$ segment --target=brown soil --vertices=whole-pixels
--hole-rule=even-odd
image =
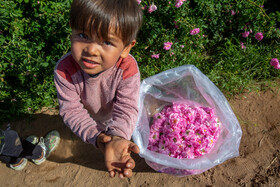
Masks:
[[[243,131],[240,147],[240,156],[229,160],[201,174],[197,175],[183,177],[179,177],[158,173],[154,171],[146,164],[144,160],[137,155],[133,155],[136,161],[136,165],[133,176],[129,179],[109,178],[104,165],[102,154],[91,145],[84,143],[69,130],[63,123],[56,110],[47,110],[40,113],[36,114],[30,118],[19,121],[13,122],[12,126],[23,138],[33,134],[38,136],[42,136],[52,129],[57,129],[61,134],[61,142],[58,148],[52,154],[46,162],[39,166],[29,162],[25,169],[21,171],[15,171],[9,168],[4,164],[0,162],[0,186],[107,186],[133,186],[137,187],[156,186],[224,186],[280,186],[280,97],[280,83],[278,82],[276,88],[270,89],[270,88],[260,92],[250,92],[228,99],[239,121]]]

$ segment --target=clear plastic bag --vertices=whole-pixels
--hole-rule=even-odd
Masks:
[[[238,121],[231,108],[227,100],[218,88],[198,69],[192,65],[185,65],[172,69],[171,69],[148,78],[142,81],[140,90],[139,107],[139,114],[136,128],[133,134],[133,140],[140,148],[140,155],[150,167],[159,172],[181,176],[197,174],[201,173],[231,158],[237,157],[239,154],[239,147],[242,135],[242,131]],[[186,102],[184,101],[199,103],[200,105],[210,107],[215,109],[215,113],[222,124],[221,132],[217,141],[211,152],[202,156],[192,159],[179,159],[148,150],[149,137],[151,121],[154,115],[162,110],[163,107],[174,102]]]

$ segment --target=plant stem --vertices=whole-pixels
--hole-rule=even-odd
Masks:
[[[270,20],[270,18],[266,13],[263,8],[258,5],[254,2],[250,0],[247,0],[247,1],[261,9],[261,10],[266,17]]]

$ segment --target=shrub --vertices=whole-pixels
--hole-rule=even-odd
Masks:
[[[227,84],[227,80],[217,82],[215,79],[220,79],[230,74],[235,74],[237,68],[242,64],[246,64],[240,71],[244,69],[253,67],[255,68],[258,79],[263,78],[267,79],[279,76],[279,72],[275,71],[269,64],[270,58],[274,57],[279,59],[279,48],[278,46],[280,33],[279,26],[275,23],[280,20],[280,12],[274,12],[266,13],[267,8],[265,3],[263,8],[263,1],[232,1],[228,0],[220,1],[200,0],[188,1],[184,1],[181,7],[175,8],[175,1],[154,1],[153,3],[158,6],[156,12],[148,13],[147,8],[152,4],[145,0],[141,2],[145,10],[145,21],[138,39],[137,50],[132,50],[139,62],[142,76],[146,77],[170,68],[186,64],[193,64],[209,76],[221,87],[220,82]],[[260,41],[256,40],[254,34],[261,31],[264,35],[264,39]],[[167,51],[163,49],[164,42],[173,42],[171,49]],[[199,33],[193,35],[189,32],[197,28],[201,29]],[[247,38],[243,38],[242,35],[246,31],[251,32]],[[241,49],[240,42],[243,42],[247,49]],[[150,58],[154,54],[159,54],[160,58]],[[231,91],[230,86],[221,86]],[[252,75],[249,79],[254,79],[256,75]],[[229,66],[228,63],[234,64],[234,67]],[[264,69],[267,71],[262,73],[260,69]],[[240,86],[234,83],[233,87]],[[255,55],[260,56],[257,60]],[[248,59],[247,55],[253,57]],[[230,57],[225,55],[231,55],[231,59]],[[264,48],[266,53],[264,55]]]
[[[56,61],[65,53],[70,50],[70,45],[69,38],[70,30],[68,26],[68,12],[71,1],[67,0],[57,2],[53,1],[17,0],[12,1],[3,0],[0,4],[0,33],[0,42],[1,46],[0,51],[1,56],[0,61],[0,87],[1,91],[0,95],[1,119],[7,119],[18,116],[22,113],[31,113],[43,106],[54,106],[55,102],[56,93],[53,81],[53,71]]]

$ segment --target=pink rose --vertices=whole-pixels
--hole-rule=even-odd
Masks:
[[[258,32],[255,34],[255,38],[259,41],[261,41],[263,38],[264,37],[262,32]]]
[[[151,59],[152,58],[158,59],[160,54],[155,54],[151,55]]]
[[[170,49],[173,43],[168,41],[169,42],[165,42],[164,45],[163,49],[168,50]]]
[[[246,47],[243,42],[240,42],[240,45],[242,49],[246,49]]]
[[[157,6],[153,4],[149,7],[148,12],[151,13],[156,10],[157,10]]]
[[[176,0],[175,7],[177,8],[181,7],[186,0]]]
[[[244,31],[246,32],[242,33],[242,35],[245,39],[246,38],[249,36],[250,32],[248,31]]]
[[[200,31],[200,29],[198,28],[196,28],[190,31],[191,36],[192,35],[195,35],[199,33]]]
[[[276,69],[280,69],[280,67],[279,60],[276,58],[272,58],[270,62],[271,65]]]

